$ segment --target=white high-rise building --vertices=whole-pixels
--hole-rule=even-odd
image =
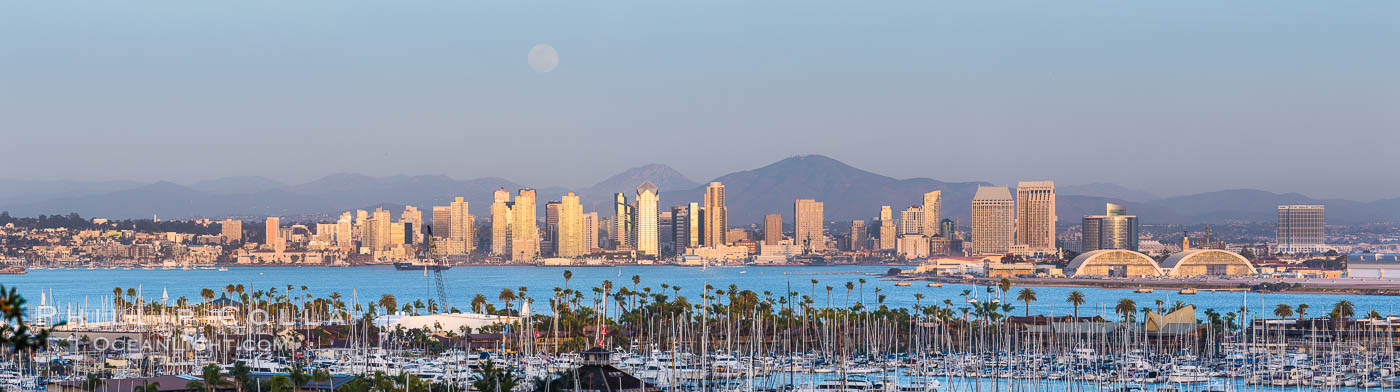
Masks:
[[[456,197],[454,201],[449,204],[450,217],[448,237],[448,254],[457,255],[470,254],[474,245],[473,236],[474,223],[469,211],[469,203],[462,197]]]
[[[1055,187],[1053,181],[1023,181],[1018,183],[1016,191],[1016,232],[1015,245],[1024,245],[1029,252],[1036,253],[1052,253],[1056,251],[1056,222],[1057,224]]]
[[[512,205],[510,201],[510,194],[508,190],[502,188],[497,190],[493,194],[493,202],[491,206],[492,232],[491,250],[493,255],[502,256],[506,256],[511,255],[511,225],[514,220],[512,216]]]
[[[901,212],[900,216],[899,231],[899,235],[905,235],[920,234],[924,231],[922,214],[923,208],[920,206],[912,206]]]
[[[986,253],[1008,253],[1014,240],[1015,232],[1014,218],[1015,214],[1015,202],[1008,188],[1003,186],[979,186],[972,202],[972,240],[971,253],[977,254]]]
[[[533,261],[539,256],[539,235],[536,206],[536,193],[534,189],[520,189],[511,208],[511,215],[513,219],[510,226],[511,242],[511,260],[516,261]]]
[[[655,185],[647,181],[638,186],[636,192],[636,231],[637,250],[639,254],[654,256],[659,255],[658,229],[658,217],[659,191]]]
[[[571,258],[584,256],[592,248],[585,246],[584,219],[580,197],[571,192],[560,198],[558,220],[556,227],[555,245],[558,257]]]
[[[725,244],[725,238],[727,230],[727,210],[725,198],[725,186],[719,182],[712,182],[707,186],[704,200],[703,245],[709,247],[716,247]]]
[[[927,237],[932,237],[940,233],[941,211],[941,191],[936,190],[923,194],[922,210],[920,214],[921,224],[921,234]]]
[[[1325,238],[1325,207],[1321,205],[1279,205],[1277,209],[1278,218],[1277,225],[1277,250],[1285,254],[1326,252]]]
[[[598,236],[600,225],[599,217],[597,212],[592,212],[582,215],[582,236],[582,248],[585,255],[593,252],[593,249],[599,248],[598,240]]]
[[[800,199],[795,201],[794,208],[794,240],[797,245],[802,246],[805,251],[812,252],[820,252],[825,250],[824,221],[824,203],[809,199]]]

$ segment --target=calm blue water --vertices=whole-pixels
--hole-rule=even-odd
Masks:
[[[197,303],[201,288],[218,289],[228,284],[244,284],[247,292],[274,287],[283,292],[287,285],[308,287],[308,292],[319,297],[338,291],[348,303],[356,294],[360,303],[374,302],[384,293],[394,294],[400,303],[436,298],[433,279],[419,271],[398,271],[390,267],[231,267],[228,271],[200,270],[35,270],[25,275],[0,275],[0,285],[17,288],[34,305],[38,304],[41,289],[64,303],[80,304],[85,300],[96,305],[102,296],[110,296],[113,287],[140,287],[145,298],[158,299],[165,288],[172,299],[184,296]],[[924,294],[923,305],[950,299],[958,306],[963,302],[960,292],[969,289],[985,298],[985,288],[957,284],[932,289],[917,282],[904,288],[867,273],[883,273],[889,266],[809,266],[699,268],[666,266],[626,266],[622,267],[573,267],[569,287],[586,292],[610,279],[615,288],[632,287],[631,276],[640,275],[642,288],[649,287],[656,293],[663,283],[681,287],[681,294],[694,302],[705,283],[725,290],[731,283],[759,293],[770,290],[776,298],[789,287],[803,295],[811,295],[811,279],[818,280],[815,299],[820,306],[827,302],[826,286],[833,286],[830,302],[839,306],[845,302],[845,284],[865,277],[864,296],[870,307],[876,303],[875,287],[887,296],[885,304],[896,308],[915,304],[914,293]],[[474,294],[481,293],[500,307],[497,297],[502,288],[528,287],[527,295],[544,305],[555,287],[564,287],[563,268],[549,267],[479,266],[453,268],[443,273],[450,305],[466,310]],[[1080,316],[1100,314],[1113,318],[1112,308],[1121,298],[1132,298],[1140,307],[1154,307],[1155,299],[1170,303],[1179,300],[1223,313],[1244,307],[1245,294],[1236,292],[1204,292],[1189,296],[1177,295],[1174,290],[1162,290],[1149,294],[1137,294],[1127,289],[1082,289],[1088,300],[1080,309]],[[1358,315],[1374,310],[1386,314],[1396,314],[1396,297],[1380,296],[1301,294],[1269,294],[1262,297],[1269,315],[1276,304],[1310,304],[1309,315],[1324,315],[1337,300],[1352,300]],[[1075,288],[1035,287],[1039,300],[1031,304],[1031,313],[1065,315],[1072,310],[1063,300]],[[1261,295],[1251,292],[1248,296],[1250,314],[1259,314]],[[1024,314],[1024,304],[1014,300],[1018,286],[1007,294],[1017,314]],[[858,287],[849,300],[854,304],[860,296]],[[586,294],[584,302],[591,302],[591,294]]]

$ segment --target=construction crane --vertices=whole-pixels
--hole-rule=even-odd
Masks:
[[[431,269],[435,283],[436,293],[440,308],[446,313],[450,307],[448,304],[443,275],[442,268],[429,268],[429,264],[424,264],[425,275]],[[433,238],[431,226],[424,226],[423,228],[425,237],[429,244],[427,257],[431,260],[437,253],[437,242]]]

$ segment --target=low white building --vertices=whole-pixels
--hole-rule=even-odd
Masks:
[[[1358,254],[1348,254],[1347,259],[1347,275],[1351,278],[1374,279],[1400,279],[1400,254],[1368,253],[1360,253]]]

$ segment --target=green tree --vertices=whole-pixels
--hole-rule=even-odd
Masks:
[[[16,289],[12,288],[7,289],[0,284],[0,318],[4,319],[0,321],[0,353],[6,351],[19,352],[31,349],[40,349],[46,346],[50,330],[45,329],[33,334],[25,323],[24,318],[26,300],[18,294]]]
[[[1076,321],[1079,317],[1078,312],[1079,306],[1086,302],[1084,294],[1077,290],[1073,290],[1075,291],[1070,292],[1065,301],[1073,306],[1073,314]]]
[[[1286,304],[1280,304],[1275,307],[1273,314],[1282,319],[1291,317],[1294,313],[1294,312],[1291,306]]]
[[[1117,304],[1114,309],[1116,313],[1121,314],[1124,321],[1131,321],[1133,316],[1137,310],[1135,301],[1128,298],[1122,298]]]
[[[1018,292],[1017,300],[1024,302],[1026,306],[1025,313],[1027,317],[1029,317],[1030,303],[1037,300],[1036,293],[1033,289],[1029,288],[1024,288]]]

